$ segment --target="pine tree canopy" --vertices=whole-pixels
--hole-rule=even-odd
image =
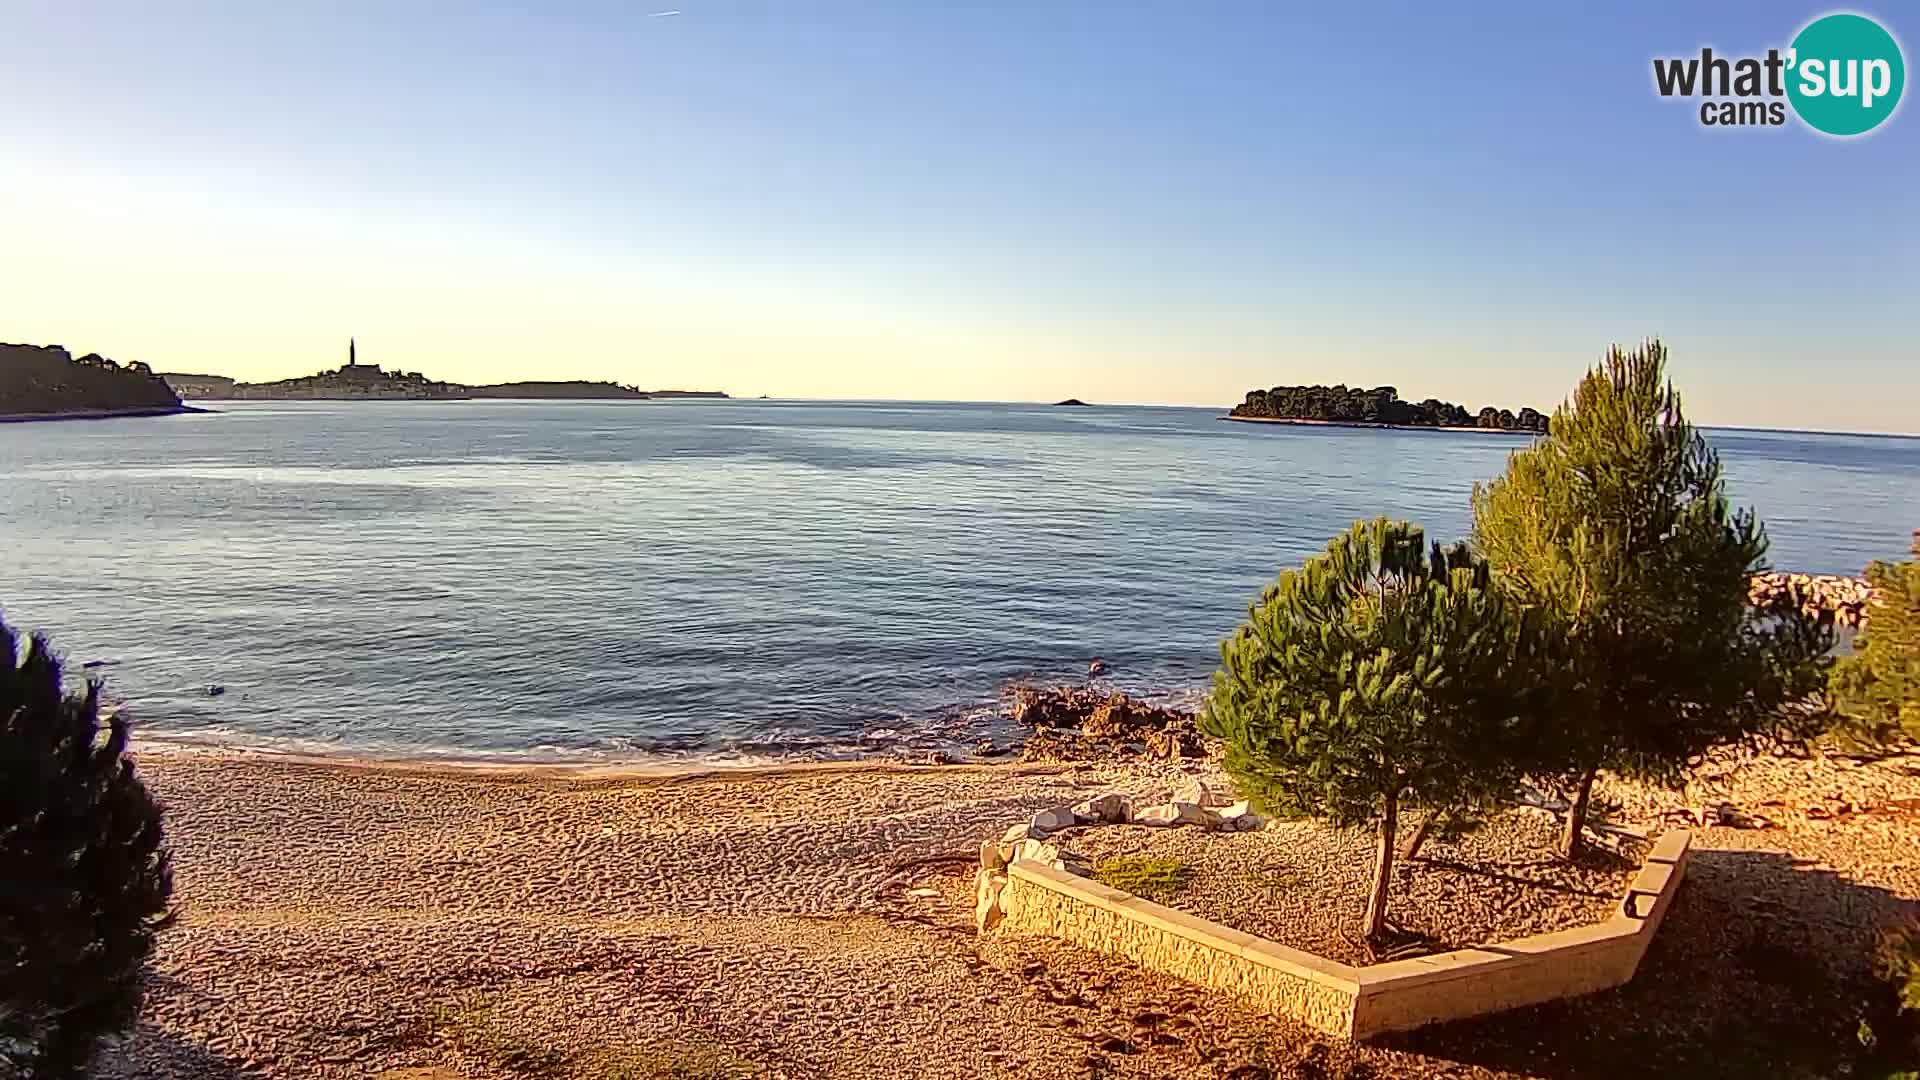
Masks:
[[[1830,689],[1836,708],[1846,719],[1846,733],[1854,739],[1872,744],[1920,740],[1920,529],[1914,535],[1913,558],[1900,563],[1874,562],[1865,571],[1876,597],[1869,609],[1865,627],[1854,643],[1854,652],[1834,668]]]
[[[1523,738],[1518,681],[1507,678],[1515,664],[1517,637],[1486,566],[1463,547],[1428,549],[1418,526],[1381,519],[1359,523],[1298,569],[1283,572],[1222,647],[1222,657],[1202,723],[1226,744],[1225,767],[1249,798],[1272,814],[1317,814],[1340,826],[1357,826],[1374,819],[1386,797],[1403,795],[1411,805],[1452,808],[1511,797],[1515,742]]]
[[[0,1076],[83,1077],[100,1037],[128,1028],[138,1013],[140,970],[167,909],[171,886],[167,857],[162,847],[160,812],[124,756],[128,735],[125,722],[115,717],[102,728],[97,684],[74,696],[63,692],[61,668],[43,638],[35,637],[22,657],[15,634],[0,621]]]
[[[1629,353],[1616,346],[1585,376],[1553,417],[1550,434],[1511,456],[1505,475],[1475,490],[1473,543],[1513,599],[1542,619],[1557,657],[1551,710],[1560,727],[1557,740],[1573,774],[1603,766],[1647,779],[1674,780],[1690,758],[1712,747],[1768,731],[1782,722],[1781,706],[1817,688],[1832,628],[1757,615],[1747,602],[1747,577],[1765,566],[1766,538],[1752,513],[1730,509],[1718,458],[1705,439],[1684,417],[1679,397],[1666,378],[1666,347],[1654,340]]]

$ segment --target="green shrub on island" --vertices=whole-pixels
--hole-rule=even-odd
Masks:
[[[1473,542],[1513,601],[1538,614],[1553,660],[1539,675],[1547,706],[1541,721],[1554,723],[1538,767],[1574,789],[1561,852],[1577,854],[1595,774],[1603,768],[1639,780],[1676,783],[1690,760],[1714,747],[1763,736],[1804,737],[1819,717],[1788,708],[1820,690],[1833,627],[1796,614],[1763,614],[1748,604],[1748,575],[1765,569],[1765,534],[1751,512],[1730,510],[1716,453],[1683,415],[1680,398],[1667,380],[1665,346],[1652,340],[1631,353],[1613,347],[1554,415],[1550,435],[1511,455],[1505,475],[1474,491]]]
[[[1462,546],[1429,551],[1419,527],[1383,519],[1358,523],[1298,569],[1283,572],[1226,642],[1201,725],[1225,744],[1224,767],[1257,808],[1276,815],[1315,814],[1340,827],[1376,826],[1380,838],[1362,933],[1371,940],[1383,935],[1400,811],[1414,806],[1433,814],[1488,807],[1511,801],[1520,778],[1528,674],[1539,666],[1526,655],[1529,635],[1491,582],[1488,566]]]
[[[1866,568],[1866,577],[1878,596],[1868,609],[1864,627],[1854,643],[1854,652],[1834,667],[1829,685],[1829,697],[1842,719],[1838,728],[1843,739],[1874,746],[1920,741],[1920,530],[1915,531],[1912,559],[1897,563],[1876,561]]]
[[[0,621],[0,1075],[52,1078],[84,1076],[100,1039],[128,1028],[139,1011],[141,969],[167,913],[171,887],[168,857],[162,845],[161,813],[125,756],[129,729],[122,718],[100,718],[98,683],[75,695],[64,692],[61,667],[44,638],[35,635],[22,656],[15,633]]]
[[[1465,427],[1542,432],[1548,429],[1548,417],[1529,407],[1517,413],[1488,406],[1476,416],[1457,404],[1430,398],[1418,403],[1401,400],[1395,387],[1351,388],[1344,385],[1280,386],[1248,393],[1243,403],[1231,409],[1231,415],[1244,418],[1307,420],[1342,423],[1429,427]]]

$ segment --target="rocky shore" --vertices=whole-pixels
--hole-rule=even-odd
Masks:
[[[1094,687],[1056,686],[1019,686],[1013,690],[1010,716],[1015,724],[1031,729],[1022,747],[1022,759],[1031,762],[1149,759],[1172,761],[1200,756],[1205,750],[1194,712],[1152,704],[1121,692]]]
[[[1875,591],[1865,578],[1839,575],[1814,575],[1780,572],[1753,575],[1749,580],[1749,601],[1753,606],[1769,611],[1783,613],[1798,611],[1813,617],[1829,617],[1836,625],[1856,629],[1865,623],[1875,598]]]

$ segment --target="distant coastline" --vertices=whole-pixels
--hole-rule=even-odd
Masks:
[[[532,380],[476,385],[437,381],[417,372],[389,371],[378,364],[358,362],[357,342],[350,339],[346,365],[310,375],[253,384],[225,376],[193,373],[161,373],[159,377],[182,399],[236,401],[261,400],[450,400],[493,399],[540,400],[651,400],[657,398],[728,398],[724,391],[648,390],[609,381],[571,380]]]
[[[26,413],[0,413],[0,424],[71,420],[99,420],[167,416],[207,412],[208,410],[182,404],[178,406],[142,407],[115,409],[97,409]]]
[[[141,416],[157,416],[194,411],[183,405],[175,392],[143,362],[123,364],[93,353],[77,357],[61,346],[0,344],[0,422],[30,422],[67,419],[108,419]]]

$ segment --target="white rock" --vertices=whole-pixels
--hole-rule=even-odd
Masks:
[[[1225,807],[1234,801],[1230,793],[1218,786],[1198,777],[1191,777],[1183,781],[1175,791],[1173,801],[1191,803],[1204,808]]]
[[[995,871],[1004,869],[1007,860],[1001,849],[1000,845],[992,841],[983,841],[980,848],[980,865],[982,870]]]
[[[1197,825],[1207,827],[1217,827],[1220,823],[1220,815],[1212,810],[1187,801],[1176,801],[1170,803],[1147,807],[1134,812],[1131,818],[1133,824],[1151,826]]]
[[[1023,823],[1009,827],[1003,835],[1002,844],[1012,844],[1016,845],[1028,838],[1030,831],[1030,824]]]
[[[1029,838],[1021,843],[1016,855],[1017,859],[1050,864],[1058,862],[1061,858],[1061,849],[1056,845],[1037,839]]]
[[[1004,913],[1001,902],[1002,894],[1008,879],[1004,872],[983,870],[976,875],[976,928],[982,931],[990,929],[999,922]]]
[[[1249,802],[1242,800],[1221,808],[1218,812],[1223,830],[1234,831],[1252,831],[1258,829],[1264,822],[1260,815],[1252,811]]]
[[[909,890],[906,894],[907,896],[917,898],[927,899],[940,897],[941,893],[936,889],[928,887],[922,887]]]
[[[1072,812],[1078,822],[1084,824],[1107,823],[1123,823],[1128,820],[1129,808],[1127,798],[1117,793],[1104,793],[1072,806]]]
[[[1077,823],[1075,812],[1071,806],[1062,806],[1044,810],[1034,815],[1029,825],[1029,836],[1042,836],[1071,827]]]

